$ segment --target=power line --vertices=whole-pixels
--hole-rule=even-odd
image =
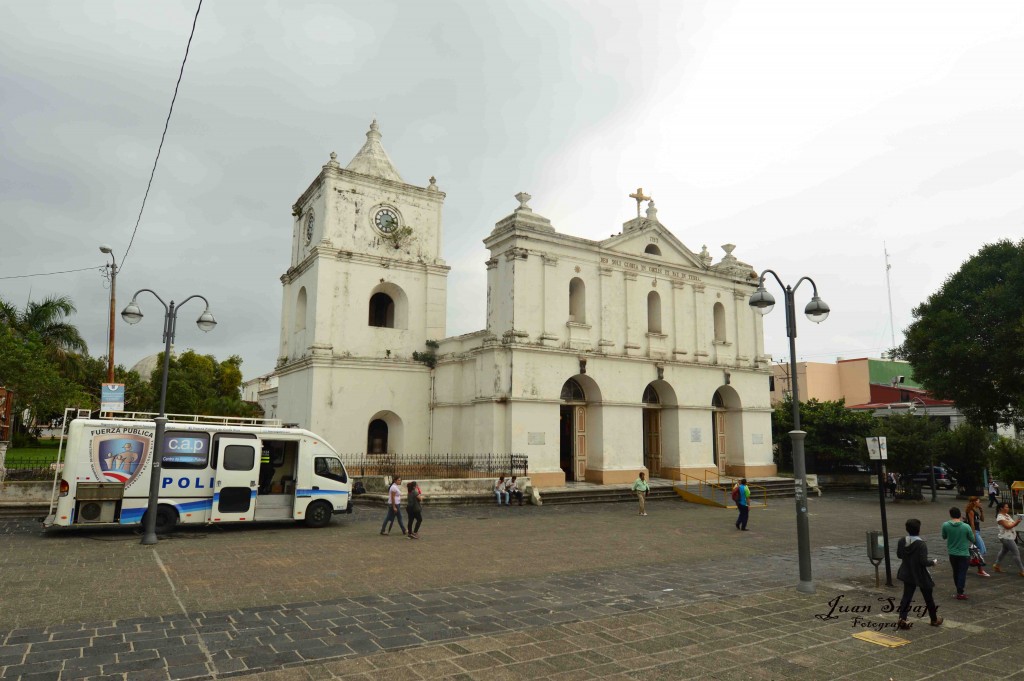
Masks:
[[[49,276],[91,270],[101,270],[104,268],[90,267],[77,269],[52,272],[38,273],[22,275],[2,276],[0,279],[14,279],[35,277],[42,276]]]
[[[181,66],[163,131],[148,183],[144,195],[137,220],[128,246],[125,252],[119,269],[123,269],[126,258],[131,249],[138,229],[155,173],[167,132],[169,124],[187,60],[191,43],[193,38],[199,14],[203,0],[199,0],[192,27]]]

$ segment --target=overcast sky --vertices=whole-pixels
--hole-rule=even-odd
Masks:
[[[755,269],[774,268],[788,284],[805,275],[814,278],[833,315],[818,327],[800,317],[797,358],[818,361],[876,355],[891,347],[883,242],[890,253],[896,343],[916,306],[986,242],[1024,236],[1024,2],[720,1],[615,2],[536,0],[509,2],[271,2],[207,0],[202,9],[153,188],[118,282],[118,310],[143,286],[179,301],[195,292],[207,296],[220,325],[208,335],[194,327],[203,305],[193,300],[181,311],[176,347],[217,355],[241,354],[246,378],[271,371],[278,351],[282,274],[288,265],[294,202],[335,150],[343,166],[357,152],[372,117],[378,118],[385,147],[405,180],[424,187],[432,174],[444,192],[444,256],[450,266],[447,333],[454,335],[484,328],[485,251],[480,240],[517,205],[515,192],[532,193],[531,206],[563,233],[602,240],[636,213],[628,194],[640,186],[656,200],[659,219],[695,252],[706,244],[717,262],[727,242]],[[141,203],[196,8],[196,2],[60,2],[37,0],[0,5],[0,277],[92,267],[94,272],[0,280],[0,295],[20,306],[48,295],[70,295],[78,308],[76,322],[94,355],[105,355],[108,290],[100,273],[103,242],[124,258]],[[153,298],[139,298],[146,319],[132,328],[118,319],[116,360],[128,366],[161,348],[161,310]],[[765,318],[766,351],[782,360],[789,355],[782,309]],[[811,293],[797,292],[801,309]]]

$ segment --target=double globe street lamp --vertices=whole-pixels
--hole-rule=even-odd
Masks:
[[[750,296],[749,305],[763,315],[767,315],[775,307],[775,299],[764,287],[765,276],[770,273],[784,290],[787,334],[790,348],[790,379],[791,385],[793,430],[789,433],[792,443],[793,465],[794,469],[800,581],[796,589],[803,593],[815,593],[811,568],[804,441],[806,434],[801,428],[795,345],[796,331],[796,318],[794,296],[796,289],[806,280],[813,288],[812,298],[803,311],[810,321],[821,324],[828,317],[830,310],[827,304],[819,297],[815,282],[808,277],[801,277],[793,287],[785,285],[773,270],[767,268],[760,276],[757,290]]]
[[[205,332],[211,331],[217,323],[209,308],[209,303],[206,298],[198,294],[190,296],[176,306],[172,299],[168,305],[153,290],[143,288],[136,292],[121,314],[125,322],[135,325],[142,320],[143,314],[136,301],[138,294],[149,291],[165,308],[163,338],[165,345],[159,407],[159,414],[155,420],[155,442],[151,468],[150,486],[147,511],[144,517],[144,534],[141,544],[146,545],[157,544],[156,528],[161,464],[164,435],[167,420],[165,412],[170,350],[174,341],[177,313],[184,304],[195,298],[201,299],[206,304],[206,308],[196,322],[199,329]]]

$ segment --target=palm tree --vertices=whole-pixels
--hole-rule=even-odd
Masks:
[[[68,296],[51,296],[39,302],[30,302],[21,312],[12,304],[0,299],[0,323],[9,327],[20,336],[36,335],[47,349],[52,358],[63,363],[71,353],[87,353],[87,346],[76,327],[65,320],[77,310]]]

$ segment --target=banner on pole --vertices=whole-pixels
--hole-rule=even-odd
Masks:
[[[124,384],[114,383],[102,383],[100,412],[124,411],[125,399],[125,388]]]
[[[867,437],[866,440],[870,460],[887,460],[887,452],[886,437]]]

